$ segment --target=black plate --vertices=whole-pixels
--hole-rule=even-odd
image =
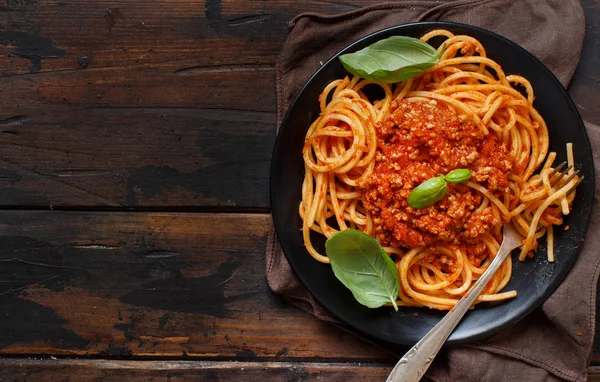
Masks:
[[[384,38],[394,35],[418,37],[433,29],[442,28],[457,34],[466,34],[477,38],[483,45],[489,57],[497,61],[507,74],[519,74],[530,80],[536,95],[535,106],[547,123],[550,135],[550,150],[558,153],[557,163],[565,159],[565,142],[573,142],[576,163],[586,177],[578,189],[571,214],[565,218],[565,225],[569,225],[570,230],[557,229],[555,243],[556,263],[547,263],[545,240],[541,240],[538,252],[534,258],[521,263],[515,258],[512,279],[505,290],[517,290],[518,297],[508,302],[478,306],[475,310],[468,313],[448,341],[453,343],[476,340],[488,336],[521,319],[548,298],[567,275],[575,261],[590,220],[594,193],[594,172],[591,148],[584,125],[572,100],[555,76],[534,56],[516,44],[492,32],[466,25],[440,22],[401,25],[377,32],[350,45],[338,54],[354,52]],[[304,248],[300,229],[301,223],[298,213],[304,170],[301,153],[307,128],[319,115],[318,96],[330,81],[344,77],[346,73],[336,55],[318,70],[306,84],[292,104],[282,124],[275,146],[272,160],[270,192],[274,223],[284,251],[295,272],[315,297],[334,315],[368,337],[396,345],[411,345],[419,340],[440,320],[445,313],[425,308],[402,308],[396,313],[390,308],[369,309],[356,302],[350,292],[335,277],[329,265],[322,264],[313,259]],[[322,254],[324,240],[315,238],[315,246]]]

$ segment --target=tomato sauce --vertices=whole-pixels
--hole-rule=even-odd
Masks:
[[[468,168],[472,175],[471,180],[498,194],[508,193],[508,175],[514,163],[505,146],[492,132],[486,135],[475,125],[466,118],[461,118],[452,107],[434,100],[409,102],[404,100],[393,103],[390,118],[377,126],[378,148],[374,173],[364,182],[363,204],[373,219],[377,237],[383,246],[417,247],[448,243],[463,245],[503,223],[493,215],[491,206],[478,210],[483,198],[479,192],[463,184],[448,183],[448,190],[443,199],[430,206],[418,209],[413,208],[407,203],[407,199],[413,189],[421,183],[431,178],[458,168]],[[485,249],[469,245],[468,256],[479,256]]]

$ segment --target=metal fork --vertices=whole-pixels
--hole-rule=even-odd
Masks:
[[[431,363],[446,340],[487,284],[510,253],[514,249],[523,244],[523,238],[509,222],[503,229],[503,240],[500,249],[487,269],[474,285],[459,301],[452,310],[447,313],[443,319],[401,358],[389,375],[386,382],[408,382],[419,381],[429,367]]]
[[[487,269],[468,292],[462,297],[452,310],[448,312],[442,320],[432,329],[400,359],[387,378],[386,382],[414,382],[420,380],[447,339],[465,314],[472,305],[512,250],[522,245],[523,239],[510,222],[503,226],[503,241],[495,257]],[[553,187],[573,168],[569,167],[561,172],[557,178],[550,180]],[[562,188],[577,175],[578,171],[571,174],[562,184]],[[582,180],[583,176],[571,187],[570,194]],[[565,162],[560,169],[553,171],[550,178],[565,167]]]

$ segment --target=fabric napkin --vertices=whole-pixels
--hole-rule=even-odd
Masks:
[[[531,52],[548,66],[564,85],[568,85],[578,62],[584,35],[585,24],[583,11],[578,1],[570,0],[458,0],[443,2],[413,1],[399,1],[379,4],[337,15],[301,14],[291,21],[289,36],[282,49],[276,68],[278,109],[278,127],[292,101],[308,78],[325,62],[350,43],[373,32],[396,25],[419,21],[451,21],[479,26],[503,35]],[[600,247],[600,235],[594,235],[600,225],[600,212],[595,208],[590,227],[577,262],[565,280],[552,296],[538,309],[521,321],[495,336],[480,342],[443,349],[426,375],[431,380],[440,382],[451,381],[554,381],[559,380],[584,381],[594,339],[596,288],[600,266],[600,258],[594,249]],[[345,327],[319,304],[295,275],[286,259],[273,230],[269,239],[267,254],[266,276],[270,288],[296,306],[322,320]],[[600,153],[600,127],[586,123],[594,153]],[[597,195],[600,184],[600,159],[598,154],[594,154]]]

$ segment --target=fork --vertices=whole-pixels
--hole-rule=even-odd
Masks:
[[[523,239],[510,222],[503,226],[503,240],[500,249],[487,269],[474,285],[459,301],[452,310],[448,312],[440,322],[432,329],[400,359],[387,378],[386,382],[408,382],[419,381],[451,333],[471,306],[512,250],[523,244]]]
[[[448,312],[440,322],[432,329],[399,360],[385,382],[412,382],[419,381],[431,364],[433,360],[449,336],[472,305],[512,250],[523,244],[523,238],[510,222],[503,226],[503,241],[496,255],[490,265],[474,285],[458,302],[452,310]],[[572,165],[563,170],[567,162],[563,162],[550,174],[552,187],[557,185],[564,176],[573,170]],[[575,171],[561,184],[562,188],[571,181],[580,171]],[[570,193],[583,181],[583,175],[571,188]]]

